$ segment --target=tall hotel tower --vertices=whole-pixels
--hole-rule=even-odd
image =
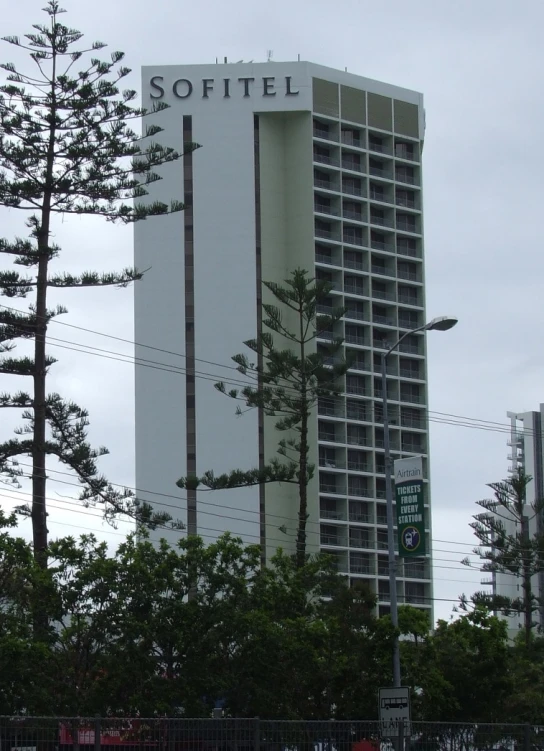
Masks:
[[[389,611],[383,420],[381,416],[380,358],[385,348],[425,322],[421,164],[424,129],[423,101],[419,93],[302,61],[149,67],[143,68],[143,107],[164,101],[170,107],[151,118],[164,128],[160,141],[181,151],[184,142],[195,141],[203,146],[181,161],[161,168],[164,179],[151,187],[152,199],[167,201],[183,197],[186,211],[137,224],[135,238],[135,263],[147,272],[135,291],[135,339],[138,344],[136,356],[145,360],[136,372],[136,474],[142,498],[186,523],[188,531],[211,541],[226,529],[262,547],[266,559],[279,547],[293,551],[297,511],[296,488],[287,484],[228,491],[180,491],[175,481],[186,474],[254,467],[274,456],[279,436],[268,418],[261,431],[256,410],[237,418],[233,401],[216,391],[214,381],[239,382],[231,360],[257,332],[262,280],[282,282],[297,266],[334,285],[322,312],[342,305],[348,310],[334,331],[355,363],[345,378],[344,396],[320,403],[311,423],[312,455],[318,470],[309,490],[308,548],[328,550],[351,581],[367,580],[378,596],[380,615]],[[410,334],[388,359],[388,389],[393,459],[421,454],[428,480],[428,439],[425,335]],[[398,601],[433,609],[429,560],[404,561],[398,568]]]

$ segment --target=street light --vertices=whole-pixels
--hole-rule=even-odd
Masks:
[[[387,359],[392,352],[398,348],[401,343],[407,336],[418,332],[435,330],[440,331],[448,330],[457,324],[458,318],[443,316],[434,319],[422,326],[406,332],[383,354],[381,359],[382,409],[384,432],[384,444],[387,512],[388,541],[389,578],[390,600],[390,611],[393,628],[398,629],[398,613],[396,571],[396,563],[394,535],[393,502],[389,429],[386,367]],[[395,636],[393,647],[393,687],[401,687],[400,656],[398,636]]]

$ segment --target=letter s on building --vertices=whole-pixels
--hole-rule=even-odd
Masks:
[[[150,94],[151,98],[156,99],[164,97],[164,88],[156,82],[161,82],[164,80],[162,76],[155,76],[151,78],[150,83],[151,87],[159,92],[158,94],[154,94],[153,92]]]

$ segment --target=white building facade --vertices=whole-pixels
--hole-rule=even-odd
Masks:
[[[511,427],[508,443],[509,451],[508,458],[509,462],[508,471],[513,474],[521,467],[532,479],[527,488],[526,503],[526,515],[529,520],[528,529],[530,537],[544,532],[544,518],[542,513],[536,513],[532,507],[536,501],[544,499],[544,435],[543,431],[544,419],[544,404],[541,404],[538,411],[520,412],[507,412]],[[523,597],[522,582],[520,578],[505,573],[495,572],[481,582],[492,586],[495,594],[514,599]],[[531,584],[534,596],[544,600],[544,571],[532,577]],[[524,618],[523,614],[507,617],[510,634],[514,637],[524,625]],[[509,534],[521,534],[519,522],[512,520],[509,524],[502,518]],[[533,614],[533,621],[539,625],[544,624],[544,601],[539,611]]]
[[[164,128],[159,141],[182,151],[184,142],[195,141],[203,148],[160,170],[164,179],[151,187],[151,198],[164,201],[184,197],[185,212],[136,224],[135,264],[148,272],[135,289],[135,323],[136,357],[149,361],[136,368],[136,478],[141,498],[185,522],[188,531],[211,541],[226,529],[261,547],[266,560],[279,548],[294,550],[297,510],[296,487],[280,485],[229,491],[180,491],[175,485],[179,477],[212,469],[217,473],[261,466],[275,455],[279,436],[270,421],[252,410],[237,418],[236,403],[213,388],[217,380],[235,388],[242,379],[231,360],[259,330],[262,280],[282,282],[296,266],[334,284],[323,311],[345,306],[348,311],[332,333],[345,339],[345,350],[354,360],[341,397],[321,402],[312,420],[312,458],[319,470],[309,490],[308,550],[328,550],[351,581],[367,580],[378,596],[380,614],[388,612],[389,595],[380,357],[402,334],[425,323],[421,159],[424,135],[423,103],[421,94],[306,62],[147,67],[143,69],[143,107],[165,101],[170,108],[151,117]],[[428,481],[428,436],[425,335],[413,333],[387,361],[392,458],[421,454]],[[398,599],[432,611],[430,559],[398,564]],[[427,506],[428,546],[430,550],[430,512]]]

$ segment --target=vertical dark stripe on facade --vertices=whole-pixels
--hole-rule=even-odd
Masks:
[[[194,276],[194,236],[193,213],[193,152],[188,152],[183,157],[184,198],[185,208],[183,213],[184,221],[184,266],[185,288],[184,292],[185,306],[185,346],[186,368],[186,460],[188,476],[196,474],[196,415],[195,392],[195,327]],[[187,490],[187,535],[197,535],[197,513],[196,490]],[[184,144],[192,143],[192,116],[183,116],[183,138]]]
[[[542,420],[541,415],[538,411],[534,416],[531,427],[533,432],[534,452],[534,486],[535,500],[538,501],[544,498],[544,469],[543,465],[544,457],[543,452],[542,429]],[[537,578],[538,584],[538,590],[537,595],[540,599],[539,615],[541,628],[544,627],[544,595],[544,571],[540,571]],[[536,520],[536,532],[541,536],[544,532],[544,511],[540,511]]]
[[[257,315],[257,332],[259,336],[262,331],[262,265],[261,242],[261,205],[260,182],[260,159],[259,118],[256,114],[254,118],[254,155],[255,177],[255,217],[256,239],[256,293]],[[265,501],[265,487],[262,483],[259,487],[259,512],[260,530],[261,562],[264,567],[266,563],[266,524]],[[259,469],[263,468],[265,463],[264,446],[264,419],[263,410],[258,408],[258,435]],[[261,370],[263,366],[263,359],[262,352],[258,352],[258,366]]]

